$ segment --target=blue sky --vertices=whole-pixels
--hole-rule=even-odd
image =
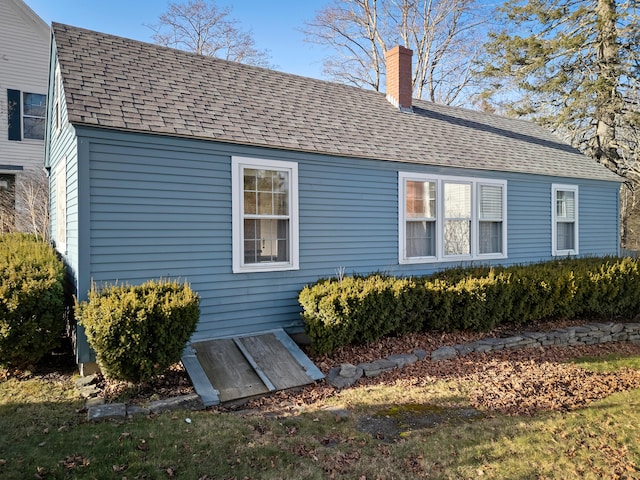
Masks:
[[[304,21],[312,19],[317,11],[329,1],[309,0],[286,0],[278,1],[250,0],[217,0],[217,6],[232,6],[231,16],[240,22],[241,28],[252,30],[257,48],[270,50],[271,60],[278,70],[311,77],[322,78],[322,59],[324,55],[322,48],[303,41],[304,35],[299,31],[304,25]],[[169,0],[24,0],[48,25],[53,21],[97,31],[150,42],[153,31],[144,25],[156,23],[159,16],[167,10]]]

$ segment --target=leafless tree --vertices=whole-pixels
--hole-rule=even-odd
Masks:
[[[469,99],[473,85],[471,65],[484,38],[480,28],[485,21],[484,11],[476,0],[335,0],[332,4],[319,10],[313,20],[307,23],[304,29],[307,41],[326,47],[331,51],[324,62],[325,74],[334,80],[380,91],[384,88],[385,62],[385,51],[399,44],[414,51],[413,86],[414,96],[445,104],[463,103]]]
[[[49,238],[49,190],[48,179],[42,170],[27,170],[21,176],[20,180],[17,184],[17,199],[18,203],[17,208],[18,217],[16,222],[18,227],[23,231],[33,233],[46,240]]]
[[[49,224],[48,180],[43,171],[27,169],[14,176],[4,176],[0,185],[0,233],[17,231],[35,234],[48,240]]]
[[[211,0],[190,0],[185,3],[170,3],[166,12],[159,17],[157,25],[146,25],[154,31],[153,39],[157,44],[188,51],[203,55],[210,56],[257,66],[271,67],[268,51],[257,49],[251,31],[246,31],[241,29],[238,21],[230,17],[231,11],[230,7],[220,8]]]

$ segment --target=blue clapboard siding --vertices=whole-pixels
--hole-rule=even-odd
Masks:
[[[551,258],[551,183],[579,184],[580,190],[580,255],[614,254],[618,252],[618,183],[562,179],[483,171],[460,170],[390,162],[335,157],[140,134],[111,132],[78,127],[80,163],[86,166],[89,196],[85,206],[87,223],[79,225],[81,238],[88,238],[87,264],[80,264],[81,273],[97,282],[120,282],[139,283],[151,278],[168,277],[188,280],[201,297],[201,320],[194,340],[279,328],[300,329],[298,293],[303,286],[322,277],[335,276],[340,268],[347,274],[381,271],[397,275],[420,275],[460,263],[398,265],[398,170],[508,180],[508,259],[501,263],[527,263]],[[298,162],[299,175],[300,269],[296,271],[232,274],[231,155]],[[78,291],[78,297],[85,298],[86,292]]]
[[[47,122],[45,164],[50,173],[49,190],[50,232],[52,241],[61,255],[67,268],[67,278],[80,301],[85,298],[90,286],[90,270],[85,259],[88,251],[87,239],[81,240],[80,235],[86,230],[81,230],[81,218],[87,218],[88,196],[88,186],[86,180],[89,166],[88,161],[78,162],[79,144],[82,143],[81,150],[86,151],[87,142],[78,139],[74,126],[68,123],[68,116],[65,101],[60,101],[60,131],[52,131],[52,122]],[[94,356],[87,343],[82,326],[75,329],[76,347],[76,358],[79,363],[93,361]],[[52,48],[47,110],[49,116],[53,111],[55,66],[57,61],[54,42]],[[66,162],[65,198],[57,198],[57,184],[59,180],[55,175],[61,162]],[[66,239],[56,239],[58,222],[66,222]],[[57,205],[61,202],[65,204],[66,218],[57,218]]]

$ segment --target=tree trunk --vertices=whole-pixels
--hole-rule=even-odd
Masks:
[[[591,143],[591,148],[595,159],[614,172],[618,173],[621,158],[617,150],[616,133],[616,116],[620,109],[621,96],[618,89],[620,76],[620,64],[618,38],[616,23],[617,14],[615,0],[598,0],[596,11],[597,17],[597,63],[598,77],[596,81],[596,102],[594,116],[596,131]]]

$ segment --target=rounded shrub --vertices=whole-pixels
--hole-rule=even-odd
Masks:
[[[58,345],[65,330],[63,285],[65,269],[52,247],[37,237],[25,234],[0,234],[0,365],[15,366],[35,363]]]
[[[135,382],[144,382],[165,371],[173,364],[179,361],[184,347],[195,330],[199,317],[199,296],[185,283],[161,279],[149,281],[138,286],[118,285],[106,286],[99,291],[94,285],[86,301],[76,305],[76,319],[85,329],[89,343],[96,353],[98,363],[104,375],[110,378]]]

